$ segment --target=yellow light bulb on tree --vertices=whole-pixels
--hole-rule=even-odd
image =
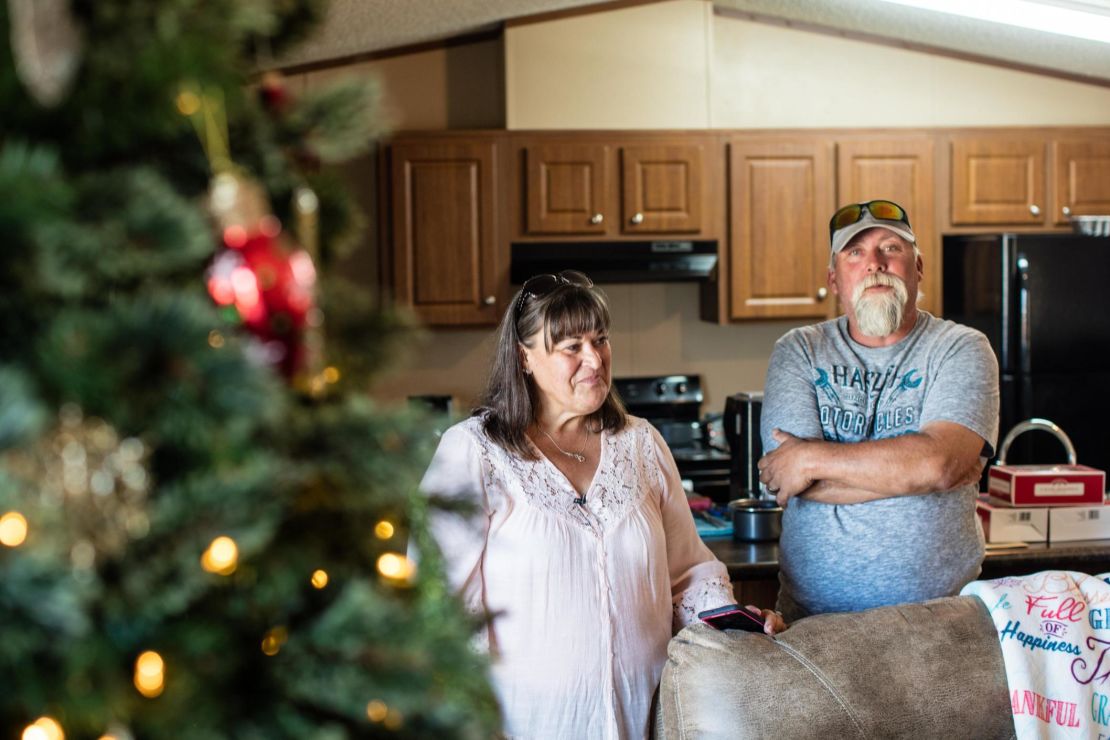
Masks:
[[[10,547],[17,547],[25,541],[28,530],[27,522],[24,516],[18,512],[14,511],[10,511],[0,516],[0,544]]]
[[[268,656],[273,656],[277,654],[288,638],[288,629],[279,625],[269,630],[265,635],[262,641],[261,646],[262,652]]]
[[[236,543],[231,537],[221,536],[214,539],[201,557],[201,564],[206,571],[220,575],[229,575],[234,572],[237,566],[238,550]]]
[[[133,682],[137,690],[145,697],[152,698],[159,696],[164,689],[165,673],[164,661],[156,651],[144,651],[136,660]]]
[[[64,740],[65,736],[63,731],[59,723],[51,717],[44,716],[39,718],[32,724],[25,728],[21,736],[22,740]]]
[[[393,581],[409,581],[415,573],[415,565],[411,560],[403,555],[395,553],[385,553],[377,560],[377,569],[381,575]]]
[[[388,714],[389,708],[383,701],[375,699],[368,702],[366,712],[368,717],[371,721],[376,723],[384,720]]]

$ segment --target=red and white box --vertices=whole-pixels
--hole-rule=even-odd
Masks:
[[[989,543],[1022,542],[1045,543],[1049,533],[1049,510],[1041,507],[1031,508],[1016,508],[991,500],[986,496],[980,496],[976,503],[977,513],[981,519],[985,540]]]
[[[1089,540],[1110,539],[1110,507],[1102,506],[1078,506],[1048,509],[1049,524],[1049,543]]]
[[[1014,507],[1031,506],[1041,506],[1050,507],[1076,505],[1102,505],[1105,495],[1105,472],[1085,465],[1049,464],[1045,465],[998,465],[990,468],[988,490],[992,497],[1005,501]]]

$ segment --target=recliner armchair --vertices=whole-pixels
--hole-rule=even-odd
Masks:
[[[997,632],[985,605],[973,596],[957,596],[854,613],[820,615],[799,620],[774,639],[759,634],[717,631],[701,623],[687,627],[671,640],[659,690],[654,730],[656,738],[684,738],[837,738],[1014,738],[1009,691]]]

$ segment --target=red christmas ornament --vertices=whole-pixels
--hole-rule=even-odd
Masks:
[[[208,291],[218,305],[234,307],[245,326],[261,343],[263,361],[275,366],[285,377],[291,379],[306,368],[307,356],[305,338],[315,310],[314,292],[316,273],[312,258],[302,249],[289,249],[282,243],[280,222],[272,215],[261,218],[257,229],[249,232],[240,225],[227,226],[224,231],[225,249],[216,256],[208,275]]]
[[[283,112],[290,102],[289,94],[283,76],[276,72],[267,72],[262,77],[259,84],[260,97],[267,109],[278,113]]]

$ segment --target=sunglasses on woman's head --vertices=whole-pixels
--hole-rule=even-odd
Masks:
[[[572,270],[564,270],[557,274],[544,274],[531,277],[523,283],[515,310],[515,317],[519,318],[521,311],[528,300],[538,298],[546,295],[563,285],[572,285],[587,288],[594,286],[592,280],[583,273]]]
[[[887,200],[874,200],[866,202],[848,205],[838,209],[829,222],[830,240],[836,231],[851,225],[861,220],[865,212],[869,212],[876,220],[898,221],[910,226],[908,216],[903,208],[894,202]]]

